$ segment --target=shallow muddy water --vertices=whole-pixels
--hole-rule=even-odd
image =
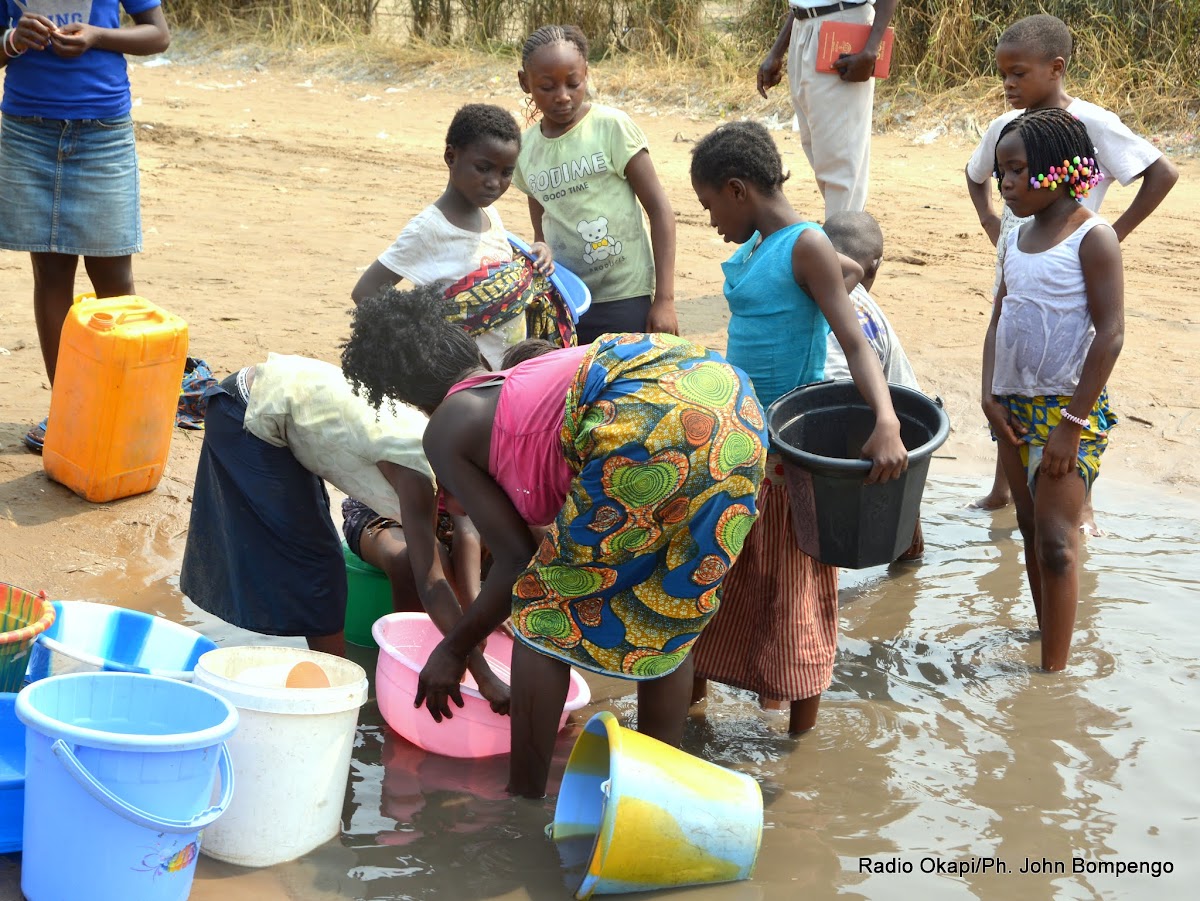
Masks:
[[[688,722],[685,749],[753,776],[763,788],[766,826],[755,876],[748,882],[642,896],[730,901],[795,898],[1191,898],[1200,868],[1200,779],[1195,762],[1200,756],[1200,607],[1195,504],[1112,482],[1100,482],[1098,518],[1107,535],[1090,540],[1084,555],[1080,613],[1068,672],[1041,674],[1035,625],[1012,511],[989,514],[964,508],[983,486],[977,479],[942,477],[927,486],[925,509],[927,556],[921,566],[842,573],[842,636],[834,683],[824,697],[817,729],[796,741],[785,735],[786,715],[760,711],[750,695],[716,687]],[[201,858],[192,897],[196,901],[471,899],[564,899],[570,896],[554,846],[543,836],[554,803],[515,801],[503,793],[507,757],[464,762],[427,755],[386,729],[372,701],[362,709],[340,837],[293,863],[255,872]],[[116,600],[190,623],[224,644],[257,640],[197,612],[165,579]],[[593,701],[559,738],[556,776],[586,715],[605,708],[632,724],[634,708],[626,683],[593,678]],[[355,657],[373,676],[374,654],[358,649]],[[1111,872],[1116,864],[1148,872]]]

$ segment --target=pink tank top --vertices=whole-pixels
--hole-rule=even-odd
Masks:
[[[489,471],[527,524],[541,526],[551,524],[564,504],[573,474],[563,455],[560,435],[564,420],[566,393],[590,347],[585,346],[553,351],[502,372],[477,374],[454,385],[447,395],[471,388],[500,384],[489,454]]]

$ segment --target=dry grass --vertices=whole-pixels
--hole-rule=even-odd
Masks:
[[[494,75],[510,70],[526,34],[542,23],[579,23],[593,43],[595,83],[605,98],[635,97],[644,104],[701,113],[762,115],[765,108],[753,89],[754,72],[779,27],[785,0],[729,0],[721,5],[672,0],[198,0],[166,0],[173,25],[192,26],[212,45],[267,57],[300,53],[315,65],[339,65],[347,76],[410,69],[465,68]],[[877,87],[877,125],[885,129],[903,123],[986,118],[1003,106],[992,55],[999,35],[1016,18],[1045,9],[1067,20],[1076,41],[1067,88],[1116,112],[1139,131],[1195,132],[1200,108],[1200,0],[906,0],[897,6],[893,76]],[[764,112],[791,118],[785,91],[777,88]]]

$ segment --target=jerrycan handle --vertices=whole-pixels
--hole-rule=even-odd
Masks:
[[[97,331],[108,331],[119,325],[137,321],[148,320],[158,321],[160,317],[157,310],[135,310],[121,312],[115,315],[111,313],[100,311],[93,314],[88,322],[88,327]]]
[[[121,312],[116,319],[117,324],[146,320],[156,320],[160,319],[158,310],[148,309]]]

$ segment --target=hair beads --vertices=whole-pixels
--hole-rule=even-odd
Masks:
[[[1072,197],[1078,199],[1087,197],[1090,189],[1104,179],[1103,173],[1099,169],[1094,158],[1075,156],[1071,160],[1064,159],[1060,165],[1048,167],[1047,173],[1030,178],[1030,184],[1033,189],[1047,188],[1055,191],[1059,184],[1064,184]]]
[[[1083,122],[1067,111],[1055,108],[1028,111],[1004,124],[996,143],[1015,131],[1025,146],[1028,172],[1039,174],[1030,177],[1029,185],[1033,189],[1057,190],[1060,185],[1077,201],[1082,201],[1093,187],[1104,179],[1093,156],[1094,146]],[[997,177],[999,182],[999,163],[994,160]]]

